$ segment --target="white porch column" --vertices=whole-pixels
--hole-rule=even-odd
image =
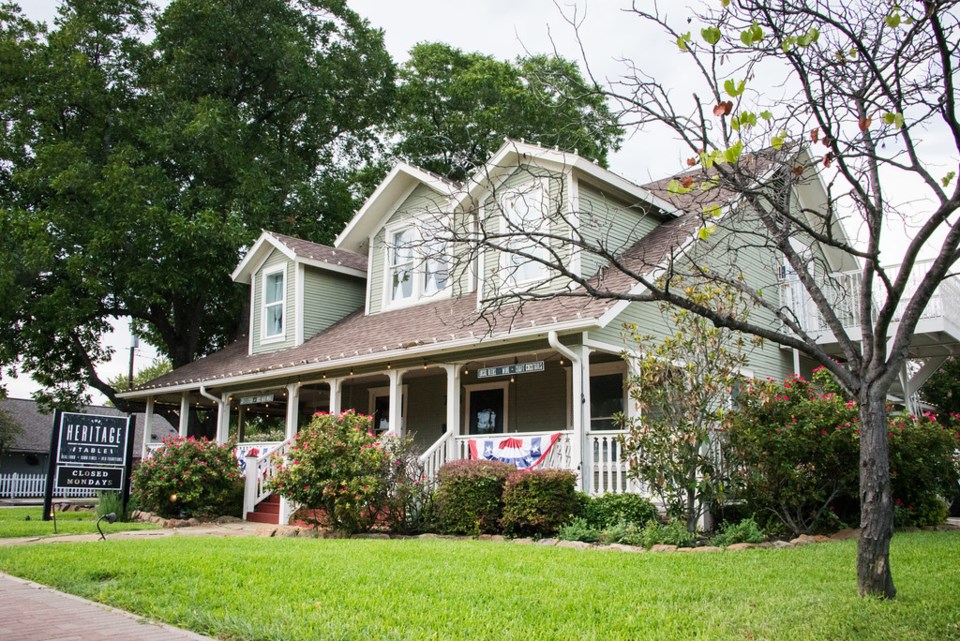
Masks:
[[[228,440],[229,436],[230,408],[229,394],[223,393],[218,405],[218,415],[216,440],[218,444],[223,444]]]
[[[588,435],[591,426],[590,391],[590,354],[594,351],[586,347],[579,347],[580,364],[579,368],[581,372],[581,392],[579,396],[575,395],[573,400],[580,399],[579,412],[580,419],[578,432],[576,419],[578,413],[574,407],[574,460],[580,462],[580,481],[582,491],[590,493],[593,489],[593,447]]]
[[[185,438],[188,436],[189,418],[189,411],[190,407],[188,393],[184,391],[181,395],[181,402],[179,420],[179,436]]]
[[[641,418],[641,410],[636,401],[632,398],[629,381],[635,379],[640,373],[639,360],[639,356],[636,352],[631,352],[626,359],[627,365],[627,376],[628,378],[626,392],[626,400],[625,415],[631,422]]]
[[[240,404],[238,408],[238,427],[237,431],[238,435],[237,440],[238,443],[242,443],[244,441],[245,433],[245,422],[246,406]]]
[[[285,439],[289,439],[295,436],[298,430],[299,414],[299,383],[291,383],[286,386],[287,394],[286,420],[285,429]]]
[[[583,422],[584,384],[584,366],[582,356],[582,350],[574,347],[579,362],[571,362],[571,413],[572,423],[571,427],[573,432],[571,439],[571,462],[579,469],[578,490],[587,491],[586,480],[586,471],[583,456],[584,427]]]
[[[328,380],[329,388],[329,406],[328,410],[330,414],[339,414],[341,411],[341,389],[342,379],[338,378]]]
[[[389,370],[387,373],[389,381],[389,402],[388,419],[389,433],[399,436],[405,432],[402,423],[402,384],[401,386],[402,373],[397,370]]]
[[[447,432],[451,435],[447,443],[446,460],[454,460],[457,455],[456,448],[457,444],[456,437],[460,432],[461,407],[460,400],[460,364],[447,364],[443,366],[447,373],[446,388],[446,425]]]
[[[152,436],[152,427],[154,412],[154,398],[151,396],[146,399],[146,406],[144,416],[144,421],[142,439],[141,460],[145,460],[148,453],[148,443],[151,442]]]

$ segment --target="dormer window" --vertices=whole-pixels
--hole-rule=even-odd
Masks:
[[[286,287],[285,282],[285,267],[281,266],[271,271],[265,271],[263,277],[263,308],[262,312],[263,326],[263,339],[275,339],[282,338],[285,333],[285,321],[284,316]]]
[[[423,298],[449,293],[449,261],[446,243],[422,223],[411,222],[387,231],[387,303],[393,305],[401,305],[415,302]]]
[[[506,284],[514,286],[543,280],[547,274],[547,269],[544,263],[549,257],[547,239],[542,236],[549,231],[549,221],[545,213],[545,192],[542,184],[537,183],[504,192],[499,201],[502,214],[502,227],[505,237],[503,244],[505,250],[501,255],[501,266]]]

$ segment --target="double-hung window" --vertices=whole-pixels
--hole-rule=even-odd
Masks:
[[[285,277],[285,269],[281,266],[278,270],[264,272],[263,278],[263,308],[262,312],[263,326],[263,339],[269,339],[283,338],[285,329],[284,322],[285,294],[286,290]]]
[[[416,230],[414,226],[410,225],[394,231],[390,235],[388,251],[388,264],[390,295],[390,302],[396,302],[409,301],[414,299],[416,295],[414,277],[416,238]]]
[[[534,184],[518,189],[512,189],[504,193],[500,199],[504,251],[501,254],[501,265],[506,283],[513,286],[543,280],[547,274],[546,265],[542,262],[549,259],[548,239],[543,236],[549,231],[549,220],[545,214],[545,196],[542,184]]]
[[[415,222],[388,231],[387,240],[387,300],[390,305],[412,303],[422,298],[441,295],[449,291],[450,282],[449,263],[446,244],[439,233],[429,225]]]

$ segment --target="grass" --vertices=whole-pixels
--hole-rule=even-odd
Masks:
[[[484,542],[435,540],[332,540],[237,538],[181,538],[0,548],[0,570],[192,630],[230,640],[503,639],[515,640],[714,639],[856,639],[861,640],[960,639],[960,532],[897,534],[891,556],[900,596],[892,602],[858,598],[855,590],[855,542],[816,545],[793,549],[697,554],[630,554]]]
[[[42,521],[42,507],[2,507],[0,511],[0,538],[49,536],[54,535],[54,521]],[[61,512],[56,513],[57,525],[57,534],[96,534],[96,513],[91,511]],[[154,529],[156,525],[138,522],[109,524],[104,521],[101,525],[105,533],[130,530]],[[24,520],[28,515],[31,520]]]

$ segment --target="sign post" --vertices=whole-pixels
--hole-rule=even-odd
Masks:
[[[91,489],[121,492],[122,502],[125,509],[129,495],[129,490],[135,425],[133,416],[109,416],[63,412],[57,409],[54,413],[54,427],[51,439],[50,460],[45,491],[43,520],[49,520],[51,516],[53,489]]]

